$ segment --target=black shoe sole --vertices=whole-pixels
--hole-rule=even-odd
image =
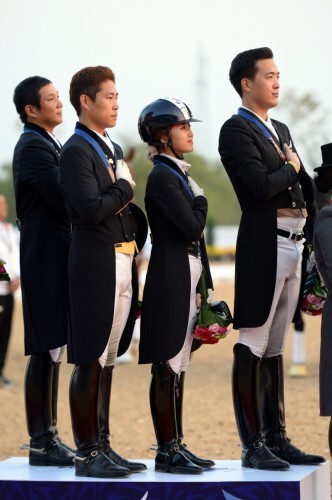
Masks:
[[[73,461],[69,463],[68,462],[64,463],[51,463],[45,460],[33,459],[34,460],[29,459],[29,465],[32,466],[43,466],[62,467],[73,467],[74,465],[74,461]]]
[[[177,474],[188,475],[198,475],[202,473],[203,471],[201,470],[197,471],[191,470],[193,471],[180,471],[177,469],[173,469],[169,468],[167,469],[154,467],[156,472],[167,473]]]
[[[242,467],[246,468],[250,468],[258,470],[267,471],[265,470],[272,471],[289,471],[290,469],[290,467],[277,467],[279,468],[258,467],[250,463],[243,463],[242,461]]]
[[[77,471],[76,469],[75,474],[75,476],[83,477],[87,477],[106,478],[125,478],[129,477],[130,474],[129,473],[125,474],[121,473],[116,473],[101,475],[97,475],[84,471]]]

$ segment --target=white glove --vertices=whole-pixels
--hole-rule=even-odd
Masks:
[[[122,179],[124,179],[128,181],[132,188],[133,188],[137,185],[136,184],[132,178],[132,176],[128,166],[124,160],[120,159],[116,161],[116,169],[115,171],[117,180]]]
[[[213,297],[213,290],[210,288],[208,288],[207,291],[208,293],[207,302],[209,305],[212,301]]]
[[[195,197],[200,196],[204,196],[204,190],[198,186],[198,185],[189,175],[188,178],[189,184],[193,192],[194,196]]]

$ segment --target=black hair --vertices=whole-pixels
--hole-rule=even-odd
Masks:
[[[27,124],[27,116],[25,110],[26,105],[32,105],[40,109],[40,94],[39,92],[41,88],[52,83],[51,81],[43,77],[37,76],[32,76],[34,77],[29,77],[19,83],[15,89],[14,94],[13,100],[17,111],[19,115],[22,122]]]
[[[243,78],[247,78],[251,80],[254,80],[257,71],[256,62],[263,59],[273,59],[273,53],[271,49],[267,47],[263,47],[261,48],[251,49],[240,53],[234,58],[231,64],[229,75],[230,81],[241,98],[242,96],[242,90],[241,81]]]
[[[109,67],[101,66],[97,66],[93,67],[86,67],[77,72],[72,78],[70,85],[69,96],[70,94],[70,101],[74,108],[78,116],[80,116],[81,110],[80,96],[84,94],[88,95],[93,102],[95,103],[96,95],[100,90],[102,83],[108,80],[115,82],[115,76],[113,71]]]

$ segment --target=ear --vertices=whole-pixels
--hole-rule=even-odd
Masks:
[[[90,98],[86,94],[82,94],[80,97],[80,103],[81,109],[89,110],[89,102]]]
[[[247,78],[243,78],[241,81],[241,85],[243,93],[247,92],[251,92],[252,86],[252,82],[251,80]]]
[[[24,109],[27,117],[30,118],[37,118],[37,108],[35,106],[28,104],[27,104]]]
[[[162,144],[166,147],[166,146],[168,142],[168,138],[166,134],[165,134],[161,136],[159,140]]]

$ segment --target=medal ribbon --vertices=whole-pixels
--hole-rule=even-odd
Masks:
[[[183,178],[180,173],[173,169],[169,166],[162,162],[158,160],[157,159],[154,163],[155,166],[161,166],[169,170],[178,177],[188,192],[192,198],[194,198],[194,194],[193,194],[192,190],[189,185]]]
[[[34,134],[38,136],[42,139],[48,144],[52,146],[56,153],[59,155],[59,151],[56,148],[51,140],[49,140],[41,134],[35,130],[31,129],[25,127],[23,131],[23,133],[30,133]]]
[[[285,164],[287,160],[284,154],[269,132],[268,130],[261,121],[257,118],[248,113],[241,108],[239,108],[238,111],[238,115],[239,115],[256,124],[260,129],[264,135],[272,144],[276,150],[279,156]]]
[[[114,183],[116,180],[113,169],[107,160],[107,156],[106,155],[97,141],[87,133],[81,129],[75,128],[75,133],[85,139],[93,148],[99,156],[103,162],[109,173]],[[114,157],[116,163],[116,152],[114,147]]]

